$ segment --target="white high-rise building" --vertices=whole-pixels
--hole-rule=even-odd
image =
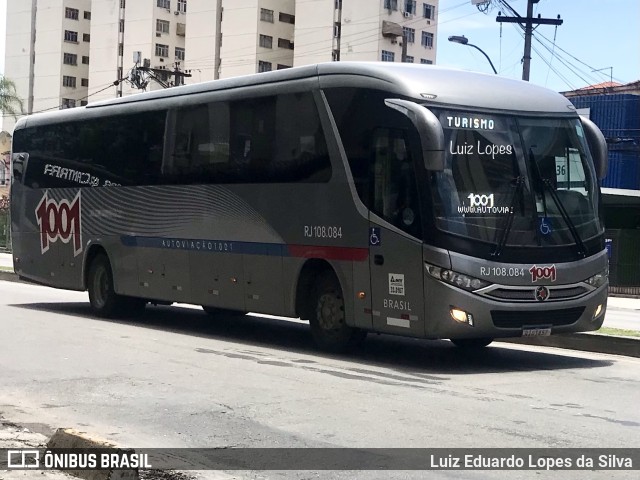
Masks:
[[[138,93],[142,90],[132,83],[131,71],[135,66],[148,68],[160,82],[150,79],[145,89],[152,90],[179,83],[193,83],[326,61],[386,61],[424,63],[435,63],[438,0],[225,0],[8,0],[5,75],[16,83],[18,95],[25,100],[26,113],[84,105],[89,102]],[[10,132],[16,122],[7,116],[2,127]],[[189,78],[174,75],[175,70],[191,74]]]
[[[176,67],[182,69],[185,56],[185,41],[187,0],[92,0],[93,15],[91,52],[90,81],[94,92],[128,76],[136,61],[143,67],[145,58],[149,61],[149,66],[163,83],[168,84],[175,81],[172,74]],[[127,82],[121,82],[115,87],[96,94],[91,97],[91,101],[136,93],[142,91]],[[162,84],[152,80],[147,84],[147,91],[164,88]]]
[[[5,75],[16,84],[17,93],[24,101],[25,113],[32,113],[45,110],[78,106],[86,103],[89,85],[89,56],[91,12],[91,0],[8,0],[7,5],[7,29],[5,59]],[[16,122],[12,117],[3,117],[3,130],[11,132]]]
[[[189,26],[186,37],[187,53],[185,68],[194,74],[188,83],[314,63],[340,60],[363,61],[403,61],[415,63],[435,63],[437,14],[438,0],[421,1],[409,0],[190,0],[187,18]],[[403,51],[403,38],[406,42]]]

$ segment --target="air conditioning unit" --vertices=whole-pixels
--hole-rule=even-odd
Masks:
[[[431,20],[426,20],[426,24],[429,25],[431,24]]]
[[[180,12],[179,11],[175,11],[174,14],[175,15],[179,15]]]
[[[161,33],[156,32],[156,37],[161,37]]]
[[[403,14],[405,18],[407,18],[411,17],[411,13],[407,12],[404,12]]]

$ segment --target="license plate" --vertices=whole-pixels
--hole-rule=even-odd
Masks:
[[[548,328],[524,328],[522,334],[523,337],[529,337],[550,336],[551,334],[551,329],[550,327]]]

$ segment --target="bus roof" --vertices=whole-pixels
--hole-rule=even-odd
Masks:
[[[347,86],[384,89],[394,95],[408,97],[433,106],[453,106],[474,109],[484,109],[534,113],[575,114],[575,109],[569,100],[554,91],[526,82],[493,75],[429,65],[386,62],[331,62],[204,82],[196,84],[131,95],[124,97],[91,103],[86,107],[58,111],[40,117],[61,115],[70,120],[86,108],[90,110],[108,106],[136,104],[139,109],[147,102],[206,93],[219,92],[246,87],[267,86],[302,80],[317,80],[320,88]]]

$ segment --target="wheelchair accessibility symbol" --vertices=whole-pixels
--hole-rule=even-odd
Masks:
[[[376,246],[381,244],[381,235],[380,228],[378,227],[371,227],[369,230],[369,242],[370,246]]]
[[[539,219],[540,220],[539,225],[539,230],[542,235],[546,236],[551,234],[552,232],[552,228],[549,219],[546,217],[544,217]]]

